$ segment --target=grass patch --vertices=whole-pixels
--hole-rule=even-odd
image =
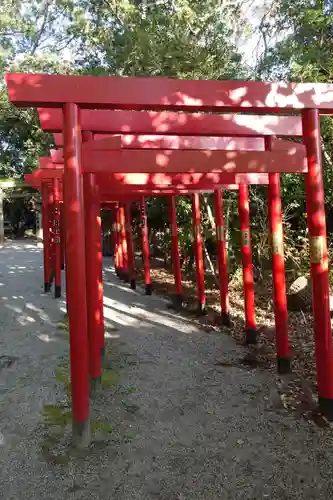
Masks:
[[[130,443],[135,439],[137,438],[137,434],[129,431],[129,432],[124,433],[123,438],[123,442],[126,444]]]
[[[52,404],[48,405],[45,405],[42,412],[44,419],[45,424],[52,426],[52,425],[60,427],[65,427],[70,424],[72,419],[70,410],[67,405],[61,405]]]
[[[68,399],[70,400],[71,395],[70,394],[71,381],[70,376],[70,372],[69,363],[68,359],[65,359],[60,365],[56,371],[55,372],[55,376],[56,380],[64,384],[65,390],[67,394]]]
[[[106,388],[109,388],[117,384],[118,380],[118,373],[112,369],[104,368],[103,367],[102,376],[102,386]]]
[[[107,435],[111,434],[113,432],[113,428],[112,424],[102,420],[95,420],[91,422],[91,429],[92,435],[100,434]]]
[[[68,333],[69,328],[68,323],[62,322],[58,322],[56,326],[57,329],[63,331],[67,331]]]

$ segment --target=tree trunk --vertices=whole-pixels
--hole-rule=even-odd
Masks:
[[[211,260],[207,249],[205,244],[203,244],[204,251],[206,260],[214,278],[214,280],[217,286],[219,286],[219,282],[217,278],[214,266]]]

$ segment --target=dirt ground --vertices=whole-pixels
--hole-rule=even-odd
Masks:
[[[315,348],[311,311],[289,311],[288,324],[288,333],[292,364],[292,376],[284,378],[279,390],[283,406],[307,419],[313,420],[317,425],[324,426],[330,425],[318,411],[318,403],[316,383]],[[258,343],[254,346],[249,346],[246,357],[247,363],[276,372],[275,323],[272,296],[272,277],[267,275],[266,279],[255,283],[255,307],[258,336]],[[184,314],[189,314],[199,327],[211,332],[220,331],[220,298],[217,278],[210,273],[206,271],[205,276],[207,315],[197,319],[193,313],[196,307],[196,280],[194,272],[186,274],[183,269],[182,276],[183,293],[186,305]],[[232,328],[225,331],[239,344],[244,345],[244,307],[242,271],[240,267],[233,275],[229,282],[229,299],[232,322]],[[174,292],[174,279],[171,267],[167,266],[162,259],[152,258],[151,263],[151,277],[154,293],[164,297],[170,297]],[[136,262],[136,270],[140,283],[144,282],[142,268],[139,257]],[[333,327],[333,317],[331,321]]]
[[[91,399],[92,444],[88,450],[78,452],[70,448],[70,411],[68,369],[68,333],[64,316],[64,302],[43,294],[42,253],[33,243],[8,243],[0,253],[0,498],[20,500],[30,499],[175,500],[330,499],[333,493],[333,476],[332,431],[330,426],[320,427],[283,404],[283,381],[266,365],[249,366],[242,361],[249,351],[239,344],[229,332],[199,323],[190,315],[180,316],[168,309],[166,301],[157,296],[145,297],[140,289],[132,291],[115,277],[110,260],[105,258],[104,280],[108,354],[106,358],[102,387]]]

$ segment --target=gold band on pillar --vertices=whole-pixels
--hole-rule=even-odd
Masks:
[[[241,243],[244,248],[244,246],[246,247],[250,245],[250,233],[248,229],[242,229],[241,232]]]

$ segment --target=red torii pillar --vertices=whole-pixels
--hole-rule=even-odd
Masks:
[[[172,195],[168,197],[169,218],[171,237],[171,249],[172,263],[174,275],[175,283],[175,293],[174,297],[173,304],[176,308],[181,308],[183,302],[182,287],[182,281],[180,258],[179,251],[178,230],[176,212],[176,195]]]
[[[65,247],[64,240],[65,236],[64,221],[64,215],[63,202],[60,207],[60,236],[61,256],[61,270],[65,270]]]
[[[127,249],[128,257],[128,276],[130,284],[131,289],[136,289],[135,271],[134,258],[134,250],[132,230],[132,222],[131,203],[128,201],[125,205],[125,209],[126,231]]]
[[[119,211],[120,233],[120,241],[122,256],[122,267],[121,274],[120,278],[127,282],[129,278],[128,277],[128,255],[126,235],[126,225],[125,208],[123,203],[119,203]]]
[[[111,250],[110,255],[113,255],[114,257],[114,266],[115,264],[115,256],[117,240],[116,235],[116,220],[115,207],[112,207],[114,208],[110,211],[111,221]],[[109,246],[109,239],[108,237],[108,243],[107,243]]]
[[[51,248],[50,243],[50,237],[49,214],[49,188],[45,180],[42,184],[42,214],[43,236],[43,247],[44,269],[44,292],[46,293],[51,290],[51,256],[50,252]]]
[[[54,231],[53,221],[54,215],[54,193],[51,185],[50,187],[49,194],[48,215],[49,223],[49,234],[50,256],[50,265],[51,271],[50,282],[51,288],[55,277],[55,247],[54,238],[55,240]]]
[[[217,256],[219,279],[220,296],[221,318],[222,325],[227,326],[231,326],[228,293],[228,275],[227,252],[225,242],[224,220],[223,213],[223,200],[222,189],[218,189],[214,191],[214,206],[216,230]]]
[[[115,208],[116,214],[116,249],[115,262],[116,266],[115,267],[116,273],[119,278],[122,278],[123,268],[123,257],[121,239],[121,233],[120,212],[120,208],[119,203],[117,203]]]
[[[148,230],[147,219],[145,198],[143,196],[140,202],[140,216],[141,226],[142,248],[143,262],[144,268],[145,290],[145,295],[152,295],[152,288],[150,274],[150,266],[149,245]]]
[[[114,267],[116,275],[118,275],[118,241],[117,220],[117,213],[116,204],[112,213],[112,238]]]
[[[79,114],[79,109],[77,105],[72,103],[67,103],[63,105],[64,139],[64,156],[65,162],[64,175],[65,193],[66,245],[67,271],[68,275],[67,284],[69,316],[71,382],[72,394],[73,441],[76,446],[86,446],[90,440],[89,407],[89,376],[87,322],[86,275],[85,244],[85,231],[84,208],[82,190],[81,145],[81,136]]]
[[[194,250],[196,266],[196,284],[197,290],[198,312],[200,314],[205,314],[206,312],[205,288],[204,275],[203,247],[202,242],[201,228],[200,209],[200,202],[199,193],[194,193],[192,196],[192,212],[193,224],[194,246]]]
[[[66,190],[66,186],[64,180],[65,177],[63,175],[62,196],[63,200],[62,209],[62,213],[61,215],[63,235],[62,239],[63,241],[63,250],[65,266],[65,278],[66,300],[66,314],[68,317],[68,280],[67,265],[66,238],[66,219],[65,202],[66,196],[65,194]]]
[[[313,304],[314,331],[315,337],[315,351],[319,400],[320,408],[329,419],[333,421],[333,360],[332,335],[330,314],[327,243],[326,234],[326,223],[324,201],[324,191],[323,187],[319,113],[317,109],[307,109],[302,112],[303,136],[307,151],[308,167],[308,172],[305,176],[307,215],[309,235]]]
[[[241,245],[241,250],[243,273],[244,302],[245,308],[245,331],[246,333],[245,344],[253,344],[257,342],[257,334],[255,314],[254,285],[253,275],[252,256],[250,228],[249,200],[248,195],[248,186],[244,184],[239,184],[239,213],[240,223]]]
[[[61,231],[60,229],[61,219],[60,209],[61,211],[60,203],[61,199],[60,188],[60,180],[56,178],[53,181],[53,218],[54,250],[54,265],[55,287],[55,298],[61,298],[61,269],[62,259],[61,252],[62,254],[61,241]]]
[[[103,296],[102,258],[101,237],[100,202],[99,188],[94,173],[83,174],[84,200],[86,227],[85,237],[86,241],[86,260],[87,300],[88,333],[89,349],[89,359],[91,383],[94,390],[101,383],[102,367],[101,358],[104,354],[104,319]],[[82,132],[82,141],[86,142],[93,139],[93,134],[90,132]]]
[[[280,374],[291,372],[290,350],[288,338],[288,317],[286,291],[285,273],[283,243],[282,211],[280,189],[280,175],[277,173],[269,173],[268,200],[269,223],[270,227],[271,239],[272,267],[273,289],[273,299],[275,319],[277,367]],[[272,151],[272,139],[268,136],[265,140],[265,148]]]
[[[87,316],[88,326],[89,356],[89,364],[91,383],[94,388],[101,383],[102,368],[101,359],[102,339],[101,324],[102,320],[101,315],[100,297],[101,265],[101,237],[99,220],[100,216],[100,206],[98,192],[98,187],[96,183],[94,174],[83,174],[84,201],[86,237],[85,239],[86,263]]]

